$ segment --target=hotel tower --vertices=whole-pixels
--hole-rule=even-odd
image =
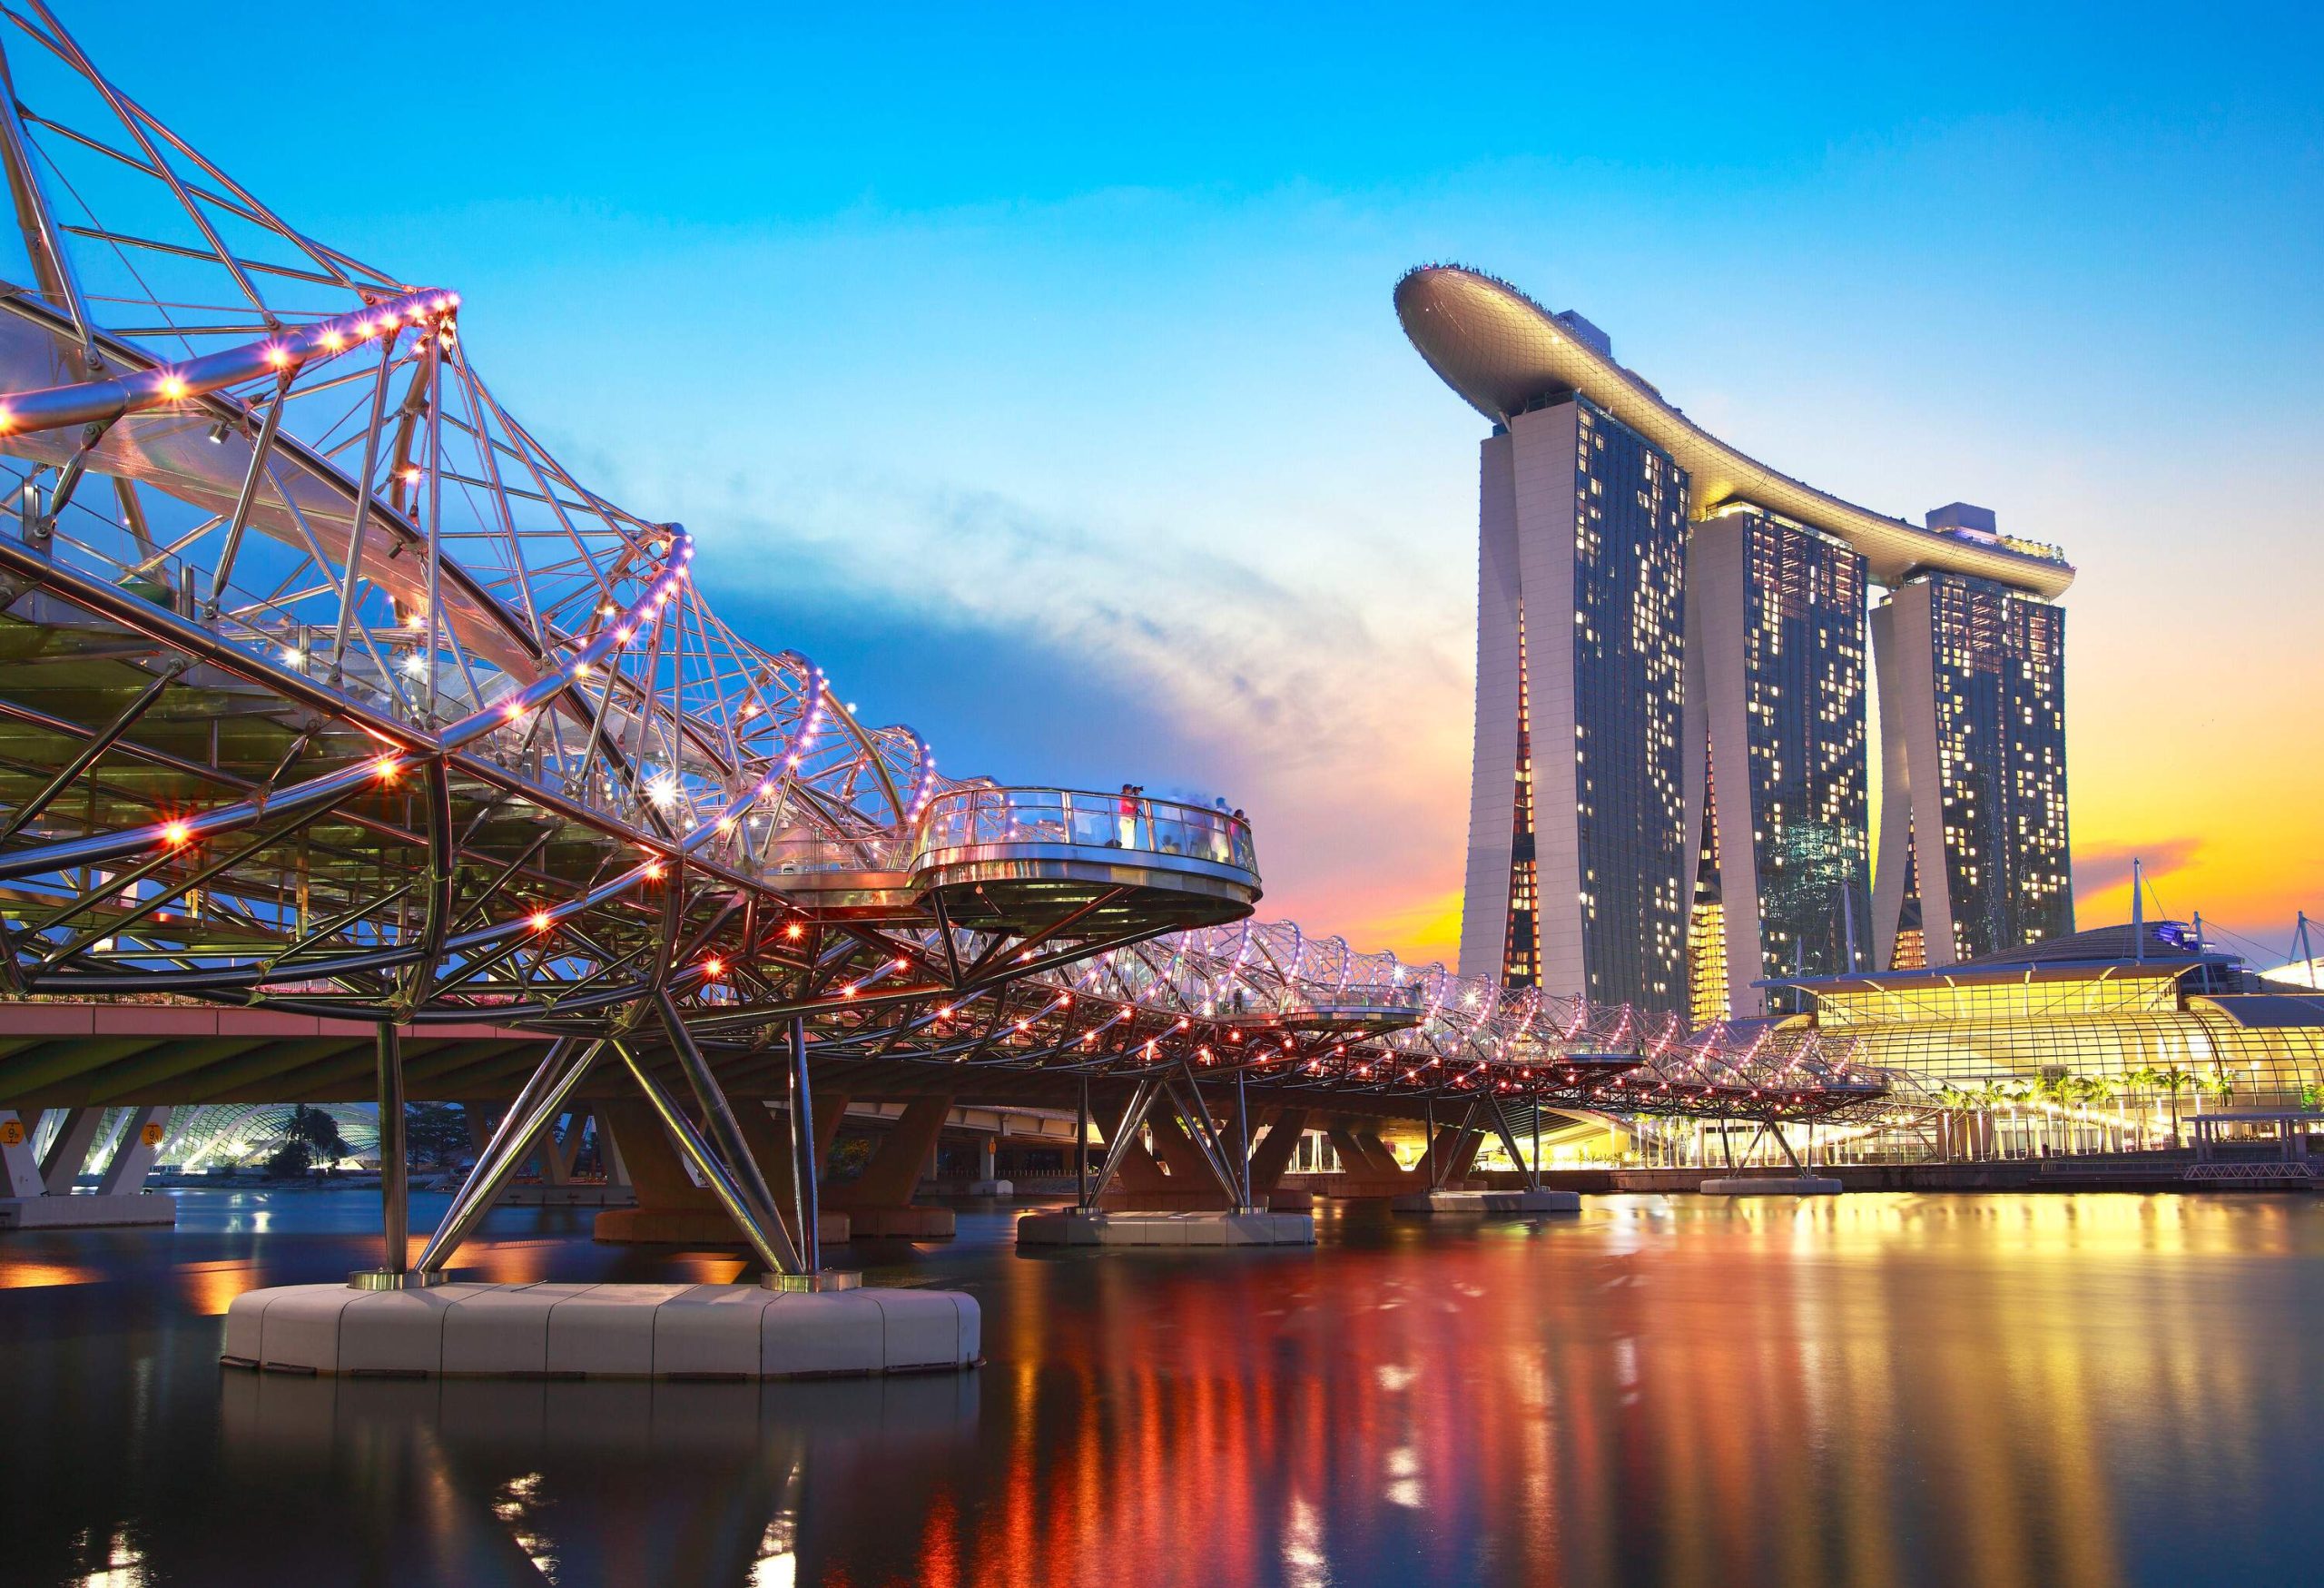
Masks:
[[[2057,549],[2001,535],[1990,512],[1956,502],[1915,525],[1854,506],[1768,469],[1709,435],[1616,360],[1608,336],[1579,314],[1548,312],[1506,283],[1462,268],[1424,267],[1400,281],[1394,301],[1406,332],[1431,367],[1492,424],[1481,447],[1478,682],[1461,971],[1512,985],[1689,1014],[1696,1023],[1771,1013],[1762,981],[1945,963],[2072,931],[2063,733],[2063,593],[2074,575]],[[1881,833],[1872,853],[1869,697],[1880,699]]]

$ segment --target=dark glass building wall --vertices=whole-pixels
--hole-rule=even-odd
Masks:
[[[1680,743],[1683,667],[1682,599],[1688,480],[1667,454],[1579,398],[1572,636],[1576,722],[1576,786],[1586,992],[1594,1002],[1629,1002],[1658,1011],[1685,1007],[1685,926],[1694,870],[1686,836]]]
[[[2063,694],[2063,611],[1982,579],[1931,575],[1935,713],[1947,868],[1957,959],[1969,959],[2071,932],[2073,918],[2066,791]]]
[[[1871,942],[1868,888],[1868,795],[1866,654],[1867,577],[1864,557],[1837,541],[1798,525],[1753,511],[1746,539],[1745,694],[1750,805],[1765,977],[1835,975],[1870,965]]]

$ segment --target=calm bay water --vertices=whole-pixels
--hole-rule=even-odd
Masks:
[[[863,1248],[874,1282],[959,1286],[984,1306],[987,1366],[966,1376],[759,1386],[330,1382],[222,1371],[215,1364],[226,1300],[251,1285],[329,1279],[369,1261],[376,1202],[351,1194],[187,1195],[178,1231],[9,1236],[0,1248],[0,1583],[2109,1583],[2314,1580],[2313,1507],[2324,1473],[2324,1200],[2299,1198],[1850,1196],[1811,1204],[1610,1197],[1566,1219],[1458,1224],[1384,1215],[1328,1218],[1314,1252],[1016,1256],[1003,1212],[967,1213],[951,1246]],[[596,1248],[582,1213],[511,1209],[494,1215],[471,1263],[493,1278],[730,1277],[735,1258]]]

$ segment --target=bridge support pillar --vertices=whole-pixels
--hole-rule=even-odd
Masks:
[[[593,1239],[607,1244],[732,1246],[737,1238],[733,1222],[708,1189],[695,1183],[649,1104],[624,1099],[596,1103],[598,1126],[615,1145],[635,1190],[637,1205],[599,1212],[594,1224]],[[775,1197],[785,1223],[796,1228],[796,1210],[791,1206],[789,1149],[782,1130],[763,1104],[752,1100],[737,1105],[734,1114],[745,1143]],[[852,1221],[845,1213],[824,1212],[819,1219],[819,1236],[823,1244],[845,1244],[852,1237]]]
[[[165,1195],[144,1195],[142,1190],[171,1110],[164,1107],[128,1109],[94,1195],[75,1194],[74,1188],[108,1112],[99,1108],[67,1109],[46,1154],[36,1159],[34,1135],[44,1117],[41,1110],[0,1110],[0,1161],[5,1161],[6,1195],[0,1198],[0,1229],[71,1227],[173,1226],[176,1218],[176,1199]]]
[[[950,1112],[953,1100],[949,1095],[917,1098],[908,1103],[854,1182],[832,1189],[829,1200],[848,1212],[856,1235],[866,1238],[950,1238],[956,1232],[956,1217],[950,1208],[913,1206],[912,1198]],[[834,1129],[839,1110],[832,1110]]]
[[[41,1161],[41,1178],[47,1195],[59,1197],[71,1196],[94,1141],[104,1114],[102,1109],[84,1107],[63,1110],[63,1119]]]
[[[1313,1200],[1305,1192],[1287,1193],[1276,1189],[1289,1168],[1307,1124],[1308,1110],[1289,1107],[1277,1111],[1252,1151],[1249,1171],[1252,1197],[1256,1206],[1263,1208],[1277,1206],[1277,1198],[1297,1198],[1302,1208]]]
[[[617,1207],[635,1200],[613,1137],[593,1107],[576,1107],[568,1114],[561,1135],[554,1120],[543,1130],[517,1169],[530,1163],[540,1177],[537,1185],[506,1185],[496,1198],[496,1205],[529,1206],[533,1205]],[[474,1156],[480,1162],[489,1140],[507,1110],[505,1104],[470,1100],[461,1104]],[[574,1173],[582,1148],[594,1126],[604,1178],[602,1184],[575,1180]]]
[[[101,1198],[139,1194],[151,1170],[165,1134],[172,1111],[169,1106],[147,1106],[130,1110],[110,1163],[100,1174],[97,1193]]]
[[[1223,1208],[1229,1203],[1204,1154],[1176,1113],[1166,1108],[1156,1108],[1147,1117],[1157,1155],[1168,1173],[1168,1186],[1182,1206]]]
[[[43,1117],[43,1110],[0,1110],[0,1165],[5,1168],[5,1196],[12,1200],[43,1196],[45,1189],[33,1139]]]
[[[1137,1198],[1167,1197],[1174,1184],[1154,1155],[1138,1140],[1119,1141],[1131,1098],[1126,1096],[1093,1104],[1092,1114],[1102,1149],[1089,1177],[1088,1195],[1094,1203],[1104,1198],[1103,1205],[1127,1207],[1141,1205]],[[1108,1193],[1108,1186],[1100,1184],[1102,1165],[1110,1159],[1115,1166],[1113,1179],[1120,1189]],[[1138,1125],[1132,1124],[1133,1136]]]
[[[1431,1191],[1446,1189],[1468,1175],[1483,1143],[1480,1123],[1481,1103],[1472,1100],[1458,1125],[1436,1129],[1414,1171],[1423,1182],[1423,1189]]]

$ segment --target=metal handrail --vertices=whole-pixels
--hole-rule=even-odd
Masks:
[[[1049,843],[1188,857],[1257,873],[1250,822],[1223,811],[1172,801],[1062,788],[962,788],[931,800],[919,823],[917,860],[937,852],[989,844]]]

